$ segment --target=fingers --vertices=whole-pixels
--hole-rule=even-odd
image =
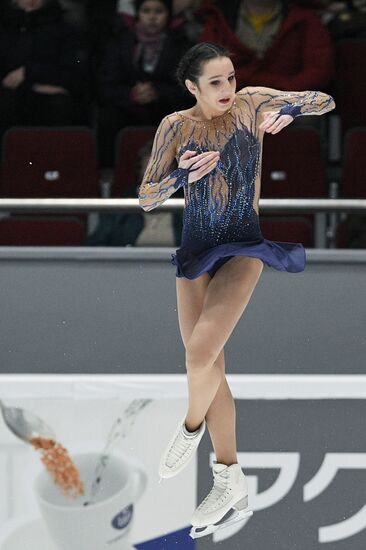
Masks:
[[[263,129],[265,130],[275,121],[279,114],[278,112],[270,112],[272,113],[266,112],[268,113],[264,113],[265,119],[258,128]]]
[[[282,118],[280,118],[280,119],[272,124],[267,130],[267,132],[274,134],[281,130],[284,127],[288,125],[288,122]]]
[[[217,151],[208,151],[198,154],[197,153],[197,151],[187,150],[182,154],[183,155],[179,158],[183,159],[187,159],[193,156],[193,155],[197,155],[194,160],[199,160],[209,155],[216,154],[219,152]]]
[[[182,155],[179,162],[179,166],[183,168],[189,169],[191,175],[192,171],[194,176],[190,176],[188,181],[191,183],[199,179],[204,175],[213,169],[216,165],[220,157],[219,151],[207,151],[198,155],[196,151],[186,150]]]
[[[267,132],[274,134],[279,132],[283,128],[292,122],[293,118],[289,115],[282,115],[278,117],[278,113],[271,117],[267,117],[267,120],[260,125],[260,128]]]
[[[215,159],[204,165],[196,170],[191,171],[188,179],[189,183],[193,183],[193,182],[198,180],[215,168],[219,159]]]
[[[187,159],[197,154],[197,151],[187,150],[182,154],[181,159]]]
[[[262,126],[262,129],[264,129],[264,131],[271,132],[278,126],[278,124],[282,122],[281,120],[281,116],[277,121],[276,118],[277,117],[274,117],[269,120],[267,119],[266,123]]]
[[[195,170],[206,164],[211,162],[212,161],[216,161],[216,163],[220,156],[219,152],[206,152],[201,154],[194,158],[190,164],[189,168],[192,170]]]
[[[288,125],[288,123],[287,122],[283,120],[280,120],[274,124],[269,130],[272,134],[278,133],[282,128]]]

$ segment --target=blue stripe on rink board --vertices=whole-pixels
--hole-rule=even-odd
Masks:
[[[188,527],[152,540],[135,545],[136,550],[194,550],[196,546],[195,540],[190,537],[189,533],[191,529],[191,526]]]

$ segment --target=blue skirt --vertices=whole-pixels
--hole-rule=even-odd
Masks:
[[[280,271],[294,272],[302,272],[305,268],[306,258],[305,249],[301,243],[293,243],[289,242],[273,241],[263,238],[252,241],[246,241],[225,243],[199,251],[193,250],[184,246],[176,250],[176,254],[171,254],[171,263],[176,266],[176,277],[184,277],[188,279],[195,279],[207,271],[212,278],[221,265],[234,256],[246,256],[259,258],[268,266]]]

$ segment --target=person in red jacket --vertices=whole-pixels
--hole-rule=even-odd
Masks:
[[[333,75],[333,55],[331,39],[327,30],[320,20],[315,10],[294,5],[288,6],[286,1],[278,0],[235,0],[228,2],[217,0],[216,4],[208,3],[196,14],[205,21],[199,42],[214,41],[228,48],[234,55],[238,87],[253,85],[269,86],[281,90],[316,89],[326,88]]]

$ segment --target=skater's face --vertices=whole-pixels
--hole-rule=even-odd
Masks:
[[[158,0],[146,0],[142,5],[138,13],[138,18],[145,31],[149,34],[153,34],[158,33],[162,31],[167,27],[169,18],[169,13],[167,9],[163,3]]]
[[[227,57],[218,57],[202,63],[201,74],[198,80],[198,85],[188,79],[185,81],[188,89],[196,97],[197,103],[204,107],[206,111],[211,110],[214,112],[223,112],[230,108],[235,98],[236,87],[235,70],[231,59]]]
[[[33,11],[39,9],[44,5],[45,1],[46,0],[14,0],[15,5],[19,7],[21,9],[28,12]]]

